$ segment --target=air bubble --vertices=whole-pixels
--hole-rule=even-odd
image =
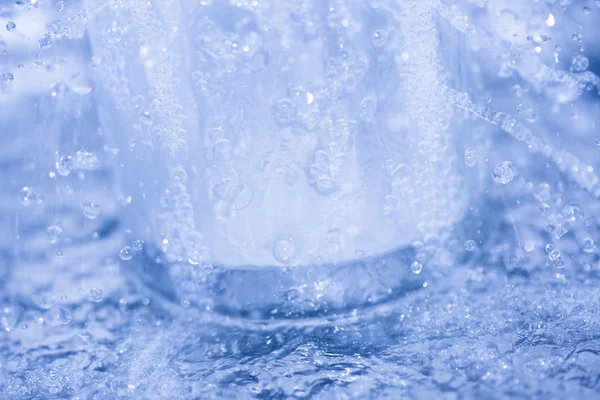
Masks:
[[[89,299],[90,301],[98,303],[102,301],[103,299],[103,292],[102,290],[97,288],[94,288],[90,290],[89,295]]]
[[[465,151],[464,158],[464,162],[467,167],[473,167],[476,163],[477,162],[475,150],[471,148],[467,148]]]
[[[274,245],[273,250],[273,256],[275,260],[283,264],[288,264],[292,262],[296,255],[296,251],[295,247],[291,241],[285,240],[280,240]]]
[[[153,121],[152,115],[148,111],[144,111],[140,113],[140,117],[139,118],[142,123],[146,125],[152,125]]]
[[[146,102],[145,98],[141,95],[135,95],[131,100],[131,105],[132,109],[136,112],[141,112],[141,111],[145,106]]]
[[[561,255],[560,251],[558,249],[554,249],[548,254],[548,258],[552,261],[555,261],[559,259]]]
[[[581,72],[587,70],[589,67],[589,59],[585,56],[581,54],[577,54],[576,56],[572,58],[571,63],[571,64],[573,71],[577,72]]]
[[[515,175],[515,169],[513,165],[510,161],[504,161],[498,164],[497,164],[492,173],[493,180],[497,183],[503,184],[507,184],[513,180]]]
[[[5,84],[10,83],[14,80],[14,76],[13,74],[9,72],[5,72],[5,73],[0,74],[0,82],[5,83]]]
[[[546,244],[545,248],[545,251],[548,255],[549,260],[554,262],[555,261],[559,260],[561,256],[559,249],[555,248],[555,246],[551,244]]]
[[[12,32],[16,29],[16,25],[13,21],[9,21],[6,25],[6,27],[7,31]]]
[[[131,260],[134,254],[134,250],[129,246],[124,246],[119,252],[119,256],[122,260],[126,261]]]
[[[291,100],[286,98],[284,98],[277,101],[274,105],[274,114],[277,121],[282,124],[289,124],[293,122],[296,117],[296,109],[293,104]]]
[[[592,253],[595,251],[596,247],[595,243],[594,242],[591,238],[586,238],[583,242],[582,248],[583,252],[588,253]]]
[[[63,228],[59,225],[50,225],[46,230],[47,236],[51,243],[53,244],[57,243],[61,236],[63,232]]]
[[[73,169],[73,164],[72,157],[68,155],[62,155],[58,153],[57,152],[55,166],[57,171],[61,176],[65,176],[65,177],[69,175]]]
[[[423,268],[422,264],[417,261],[414,261],[411,265],[410,267],[413,274],[419,274],[421,273]]]
[[[132,247],[135,251],[139,251],[143,250],[144,244],[145,243],[144,240],[138,239],[132,241]]]
[[[529,108],[525,110],[524,109],[523,114],[524,118],[530,123],[533,123],[537,121],[539,117],[538,111],[532,108]]]
[[[69,324],[72,320],[72,313],[67,309],[63,308],[53,307],[47,311],[44,315],[44,321],[50,325],[55,327],[57,326]]]
[[[375,98],[371,96],[368,96],[363,99],[360,105],[360,109],[359,114],[361,119],[366,122],[370,122],[373,118],[377,108],[377,102]]]
[[[87,201],[89,202],[83,202],[82,206],[83,213],[86,219],[94,220],[98,218],[100,214],[100,207],[96,203]]]
[[[476,247],[476,245],[475,241],[471,240],[468,240],[464,242],[464,247],[467,251],[471,252],[475,251]]]
[[[186,170],[179,166],[177,167],[172,169],[171,174],[172,179],[176,182],[179,183],[185,183],[187,180],[187,175]]]
[[[229,178],[226,178],[221,181],[215,184],[212,189],[212,192],[216,199],[220,199],[228,202],[232,202],[237,196],[240,191],[241,187],[235,183],[233,179]]]
[[[385,30],[378,29],[374,31],[373,32],[371,36],[372,43],[374,47],[379,48],[385,46],[388,40],[388,34]]]
[[[208,135],[210,140],[214,142],[220,141],[220,140],[224,139],[224,135],[223,131],[221,127],[217,127],[208,131]]]

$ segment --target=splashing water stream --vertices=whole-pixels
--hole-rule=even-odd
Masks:
[[[87,0],[79,1],[19,0],[0,2],[0,186],[0,397],[9,399],[384,398],[597,398],[600,387],[598,291],[600,225],[597,118],[600,114],[599,41],[595,26],[600,20],[599,1],[435,0],[272,0]]]

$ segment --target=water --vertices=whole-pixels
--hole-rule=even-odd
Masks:
[[[173,1],[98,0],[70,1],[0,1],[2,56],[0,66],[0,397],[10,399],[376,398],[597,398],[600,390],[599,235],[597,117],[600,113],[598,67],[600,4],[596,1],[298,1]]]

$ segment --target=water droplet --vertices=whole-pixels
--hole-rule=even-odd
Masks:
[[[421,273],[423,268],[422,264],[417,261],[414,261],[411,265],[410,267],[413,274],[419,274]]]
[[[50,34],[47,34],[39,40],[39,44],[40,48],[45,49],[51,47],[53,42],[51,37]]]
[[[503,184],[507,184],[513,180],[515,175],[515,169],[513,165],[510,161],[504,161],[498,164],[497,164],[493,171],[492,177],[495,182]]]
[[[280,240],[274,245],[273,250],[273,256],[275,260],[283,264],[288,264],[292,262],[296,255],[296,250],[294,245],[291,241],[287,240]]]
[[[12,32],[16,29],[16,25],[13,21],[9,21],[6,25],[6,27],[7,31]]]
[[[464,242],[464,247],[467,251],[472,252],[476,249],[476,245],[475,241],[471,240],[468,240]]]
[[[48,238],[52,244],[53,244],[57,243],[61,236],[63,232],[63,228],[59,225],[52,225],[48,227],[46,231]]]
[[[471,148],[467,148],[465,151],[464,158],[464,162],[467,167],[473,167],[476,163],[477,162],[475,150]]]
[[[125,261],[131,260],[134,254],[134,250],[129,246],[125,246],[120,250],[119,255],[120,258]]]
[[[68,309],[56,307],[53,307],[47,311],[44,315],[44,321],[53,326],[57,326],[69,324],[72,320],[72,313]]]
[[[102,301],[103,299],[103,292],[102,290],[97,288],[94,288],[90,290],[89,296],[89,300],[97,303]]]

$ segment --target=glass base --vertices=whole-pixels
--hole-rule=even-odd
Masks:
[[[415,252],[411,246],[383,255],[360,259],[347,263],[291,267],[259,266],[225,267],[161,262],[161,256],[151,250],[146,251],[140,264],[127,263],[127,270],[134,279],[162,295],[171,302],[179,303],[184,307],[193,307],[230,318],[269,322],[350,315],[369,308],[375,307],[423,287],[428,271],[414,268]]]

